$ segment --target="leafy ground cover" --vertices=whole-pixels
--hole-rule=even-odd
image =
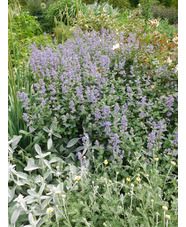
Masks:
[[[15,227],[24,226],[138,226],[178,226],[178,210],[177,206],[178,190],[178,168],[177,164],[178,148],[178,87],[177,68],[178,60],[177,53],[178,43],[177,28],[160,19],[149,18],[150,5],[143,5],[142,9],[147,9],[144,17],[140,7],[133,10],[122,12],[106,3],[95,3],[91,5],[83,5],[81,1],[68,1],[68,5],[61,1],[41,3],[41,11],[45,17],[40,17],[40,25],[36,17],[18,7],[9,12],[9,149],[8,153],[9,187],[9,226]],[[51,28],[55,25],[54,31],[56,35],[43,34],[43,30],[47,23]],[[36,10],[32,4],[32,12]],[[50,21],[50,17],[54,17],[54,21]]]

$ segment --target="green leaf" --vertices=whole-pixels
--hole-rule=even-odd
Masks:
[[[59,133],[54,133],[53,131],[53,135],[58,138],[61,138],[61,135],[57,134]]]
[[[40,155],[42,154],[41,149],[41,147],[37,144],[35,144],[35,148],[36,152]]]
[[[19,133],[27,135],[30,133],[23,130],[20,130]]]
[[[41,168],[39,166],[35,165],[35,162],[33,158],[30,158],[28,161],[27,166],[23,169],[26,171],[33,171],[33,170]]]
[[[47,142],[47,146],[48,150],[51,149],[53,142],[51,138],[49,138]]]
[[[20,209],[16,209],[13,213],[11,217],[11,224],[14,224],[17,220],[20,214],[21,210]]]
[[[44,126],[43,129],[45,132],[49,133],[49,129],[48,128]]]
[[[73,146],[77,143],[80,138],[74,138],[70,140],[67,145],[67,148],[69,148]]]

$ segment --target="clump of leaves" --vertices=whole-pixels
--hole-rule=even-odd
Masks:
[[[18,171],[16,166],[11,164],[12,159],[17,145],[21,137],[15,137],[9,141],[9,155],[10,159],[9,166],[9,189],[8,193],[9,199],[9,225],[18,225],[22,224],[26,225],[49,226],[59,226],[63,225],[72,226],[76,223],[79,227],[83,224],[94,226],[100,225],[113,225],[117,223],[118,226],[135,225],[154,226],[160,224],[165,224],[165,215],[170,215],[171,217],[167,224],[173,225],[177,225],[177,183],[176,179],[172,174],[177,163],[173,160],[167,164],[168,170],[162,174],[161,164],[159,164],[161,160],[157,157],[151,161],[148,165],[144,164],[145,158],[138,152],[135,153],[135,158],[130,160],[130,167],[123,165],[122,170],[117,171],[110,161],[105,160],[101,163],[102,167],[98,167],[95,172],[90,172],[90,158],[88,154],[84,160],[84,165],[80,167],[75,166],[74,164],[65,162],[63,158],[60,158],[53,154],[50,146],[48,151],[43,152],[40,146],[36,143],[35,148],[36,156],[29,159],[26,166],[23,171]],[[164,186],[174,184],[175,189],[164,194]],[[75,142],[71,140],[68,143],[67,147],[75,146]],[[47,130],[45,130],[50,133],[54,133]]]

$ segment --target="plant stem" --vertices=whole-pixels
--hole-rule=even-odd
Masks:
[[[69,218],[67,214],[65,203],[65,199],[63,199],[63,203],[65,214],[67,218],[67,220],[69,224],[69,226],[73,227],[72,226],[70,222]]]
[[[156,227],[158,226],[158,214],[156,212]]]
[[[165,227],[165,217],[166,211],[164,211],[164,227]]]
[[[131,200],[130,211],[132,214],[132,205],[133,193],[133,188],[132,186],[131,193]]]

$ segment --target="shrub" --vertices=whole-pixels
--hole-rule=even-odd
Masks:
[[[178,8],[178,0],[163,0],[159,1],[162,2],[160,3],[167,7],[173,7],[171,6],[176,7]]]
[[[115,8],[117,8],[121,11],[124,11],[132,6],[130,5],[129,0],[110,0],[107,2]]]
[[[42,10],[41,3],[44,1],[40,0],[27,0],[26,5],[26,7],[29,12],[32,16],[37,16],[37,17],[39,20],[40,21],[41,16],[42,18]]]
[[[21,39],[29,37],[32,37],[41,33],[41,29],[36,17],[31,16],[29,13],[30,12],[21,11],[20,15],[14,15],[12,19],[12,30],[14,34],[15,32],[17,36]]]
[[[178,24],[178,11],[176,7],[170,7],[170,8],[159,5],[154,5],[156,6],[152,6],[151,9],[152,13],[155,18],[160,18],[164,20],[167,19],[170,25],[171,24]]]
[[[139,0],[129,0],[130,3],[132,7],[137,7],[139,3]]]
[[[84,31],[90,31],[94,30],[96,31],[100,31],[103,29],[101,28],[107,29],[110,31],[119,29],[120,28],[119,24],[116,20],[115,16],[111,15],[106,14],[108,13],[102,12],[97,15],[92,11],[88,11],[89,13],[89,15],[86,14],[86,15],[81,12],[79,12],[78,17],[79,18],[73,21],[73,26],[75,26],[71,29],[75,30],[79,27]]]
[[[165,34],[169,37],[169,39],[173,40],[174,36],[174,35],[178,33],[178,28],[175,27],[169,24],[168,20],[167,19],[165,20],[160,20],[160,21],[159,25],[157,29],[160,33]]]
[[[14,11],[10,10],[9,12],[8,19],[9,17],[8,42],[10,55],[12,59],[13,66],[15,66],[16,65],[18,60],[16,59],[22,60],[22,57],[19,56],[27,53],[19,51],[20,48],[21,50],[25,47],[24,43],[24,39],[28,38],[28,39],[33,37],[41,33],[41,29],[40,25],[36,19],[36,17],[30,16],[28,12],[20,11],[19,14]]]
[[[30,61],[33,72],[33,82],[32,97],[28,98],[24,92],[18,92],[19,100],[23,103],[24,111],[24,118],[31,132],[35,131],[35,136],[42,132],[42,128],[45,126],[49,127],[53,121],[58,122],[57,132],[63,137],[73,138],[76,137],[82,137],[84,131],[90,135],[92,144],[99,141],[106,150],[103,157],[112,159],[113,163],[121,163],[125,160],[127,163],[127,157],[132,155],[133,150],[140,150],[143,145],[143,151],[152,155],[152,149],[157,149],[156,152],[161,153],[165,148],[169,148],[173,149],[173,145],[165,143],[172,134],[176,131],[177,126],[177,80],[176,69],[177,59],[173,59],[171,54],[174,47],[176,52],[176,46],[171,42],[167,42],[166,38],[160,40],[161,36],[154,35],[154,37],[141,35],[137,38],[134,34],[130,34],[127,41],[125,36],[120,33],[118,41],[115,34],[104,31],[99,38],[99,34],[93,31],[91,34],[87,32],[77,31],[74,40],[67,40],[66,44],[55,47],[38,50],[37,46],[33,46],[33,52]],[[82,143],[86,146],[87,137],[83,137]],[[172,60],[168,60],[168,55]]]
[[[58,21],[60,20],[60,15],[59,11],[61,11],[63,17],[62,19],[65,24],[67,24],[67,16],[66,11],[67,9],[68,7],[68,14],[70,18],[74,18],[76,17],[77,9],[77,3],[80,7],[81,3],[81,0],[75,1],[77,0],[60,0],[62,1],[53,2],[55,3],[51,4],[45,14],[45,23],[48,28],[48,31],[53,31],[51,30],[55,27],[54,18],[55,16]],[[67,6],[67,8],[66,9],[66,4]]]

